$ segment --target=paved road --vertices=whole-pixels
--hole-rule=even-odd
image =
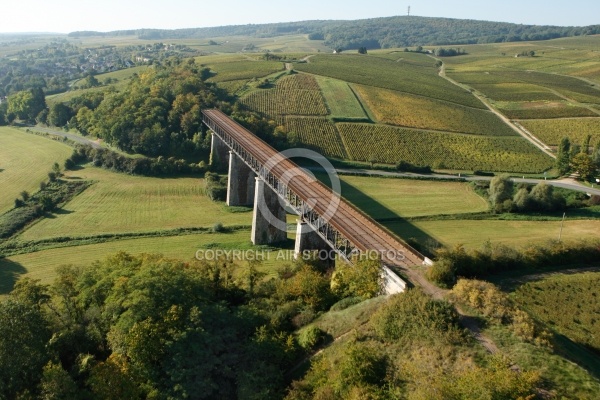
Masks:
[[[376,176],[405,177],[420,178],[429,179],[433,178],[437,179],[458,180],[463,179],[469,181],[489,181],[494,177],[481,176],[451,175],[431,173],[433,174],[425,174],[394,172],[364,169],[353,169],[337,168],[336,170],[338,173],[351,175],[354,174],[360,175],[365,174]],[[510,178],[516,183],[520,183],[537,184],[541,182],[545,182],[550,185],[581,192],[596,195],[600,195],[600,188],[589,188],[571,179],[552,180],[548,180],[528,178]],[[317,171],[319,168],[315,168]]]
[[[62,131],[56,130],[49,128],[34,126],[30,126],[32,127],[27,127],[31,130],[37,131],[57,136],[64,137],[75,142],[86,145],[90,145],[94,148],[101,148],[102,146],[97,142],[81,136],[79,135],[69,133]]]

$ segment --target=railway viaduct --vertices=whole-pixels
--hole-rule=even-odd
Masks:
[[[287,236],[286,211],[284,207],[298,215],[295,248],[295,256],[306,250],[317,250],[335,254],[349,263],[358,256],[375,255],[381,259],[384,290],[389,294],[403,291],[407,284],[393,271],[427,263],[430,261],[414,249],[390,233],[378,223],[345,200],[265,142],[218,110],[203,110],[203,122],[210,130],[212,135],[211,150],[211,163],[228,163],[227,206],[253,206],[251,240],[255,245],[277,243],[285,240]]]

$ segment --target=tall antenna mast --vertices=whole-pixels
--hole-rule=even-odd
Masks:
[[[412,7],[408,6],[408,14],[406,15],[410,16],[410,12],[411,8]]]

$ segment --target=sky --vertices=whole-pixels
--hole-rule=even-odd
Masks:
[[[411,15],[497,21],[542,25],[577,26],[600,24],[600,0],[573,0],[567,1],[545,0],[504,0],[500,1],[470,0],[449,1],[443,0],[302,0],[295,1],[273,0],[81,0],[7,0],[0,9],[0,32],[50,32],[65,33],[81,30],[105,31],[146,28],[169,29],[298,21],[306,20],[353,19],[406,15],[410,4]]]

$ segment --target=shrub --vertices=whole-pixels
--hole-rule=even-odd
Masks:
[[[223,232],[225,229],[222,223],[220,222],[218,222],[213,225],[212,230],[214,232]]]
[[[313,349],[322,343],[323,343],[327,335],[324,331],[319,328],[315,326],[311,326],[301,331],[298,338],[298,342],[301,347],[306,350],[309,351]]]
[[[309,307],[304,309],[298,314],[292,318],[292,323],[296,328],[300,328],[307,325],[315,320],[318,315],[313,309]]]
[[[396,170],[402,172],[424,173],[431,173],[432,171],[431,167],[429,166],[424,166],[414,165],[408,162],[402,160],[396,164]]]
[[[441,287],[448,288],[455,284],[456,280],[456,271],[454,267],[453,263],[445,259],[437,261],[426,272],[426,277],[431,281],[437,284]]]
[[[206,172],[205,177],[205,190],[207,195],[211,200],[216,201],[225,201],[227,194],[227,177],[222,177],[215,173],[211,172]]]
[[[347,308],[360,303],[364,300],[362,298],[358,296],[353,296],[355,297],[348,297],[341,300],[331,306],[330,311],[341,311]]]
[[[509,324],[511,329],[516,336],[525,341],[539,346],[550,347],[551,334],[547,331],[541,328],[531,317],[528,313],[515,307],[506,294],[501,291],[493,284],[484,281],[460,279],[451,292],[459,300],[476,309],[493,322],[497,324]]]
[[[372,316],[371,323],[378,336],[384,339],[393,341],[430,338],[435,341],[456,342],[460,341],[462,337],[462,331],[458,323],[459,319],[456,310],[446,301],[433,300],[419,289],[410,289],[400,294],[394,295]]]

